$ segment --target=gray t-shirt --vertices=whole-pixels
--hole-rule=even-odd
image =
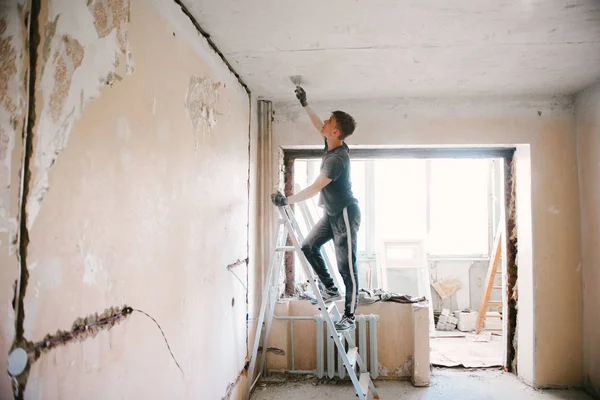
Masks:
[[[328,215],[334,216],[340,213],[344,208],[353,203],[358,203],[357,199],[353,195],[351,182],[350,165],[349,150],[348,146],[344,143],[330,151],[327,150],[327,142],[325,138],[325,153],[322,157],[320,174],[332,179],[330,183],[322,189],[320,193],[319,206],[323,207]]]

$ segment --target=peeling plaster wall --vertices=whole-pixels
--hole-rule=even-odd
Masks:
[[[226,266],[244,260],[232,270],[246,283],[249,253],[249,231],[254,238],[256,221],[249,200],[257,171],[250,168],[249,147],[256,138],[256,126],[250,130],[250,97],[175,2],[168,0],[133,2],[126,0],[94,0],[75,3],[67,0],[43,0],[41,4],[37,78],[30,188],[26,209],[29,238],[27,265],[30,276],[24,302],[24,337],[34,342],[59,329],[68,329],[76,318],[126,303],[149,313],[160,323],[185,376],[180,373],[154,323],[137,313],[122,324],[91,339],[55,348],[32,365],[24,397],[29,399],[124,398],[198,398],[220,398],[228,392],[238,393],[246,380],[240,375],[246,359],[246,289]],[[0,166],[0,241],[2,269],[2,319],[0,368],[5,368],[14,323],[8,309],[18,268],[13,255],[7,259],[10,230],[14,236],[20,185],[5,186],[16,181],[23,146],[19,141],[26,93],[20,91],[25,70],[22,17],[15,6],[2,6],[3,15],[0,19],[0,50],[2,57],[0,88],[10,94],[0,105],[0,124],[4,146]],[[0,397],[11,397],[10,386],[2,375]],[[5,14],[8,28],[2,29]]]
[[[523,98],[400,99],[326,102],[310,102],[310,87],[306,87],[310,106],[325,119],[330,111],[340,109],[348,112],[357,119],[357,132],[347,140],[349,145],[378,146],[426,146],[511,145],[530,150],[531,178],[525,186],[531,186],[531,217],[530,232],[523,232],[524,226],[519,227],[519,234],[533,243],[529,259],[519,248],[519,319],[526,319],[519,331],[519,374],[531,384],[542,387],[576,385],[582,385],[582,290],[580,260],[580,238],[574,108],[572,97]],[[319,137],[298,102],[275,103],[274,149],[281,147],[323,147]],[[522,220],[527,226],[526,206],[517,209],[517,223]],[[273,176],[273,184],[277,183],[278,176]],[[275,163],[278,154],[272,154]]]
[[[597,211],[600,207],[600,82],[579,95],[577,99],[577,135],[579,170],[582,239],[583,308],[584,322],[584,381],[587,389],[596,396],[600,398],[600,344],[598,340],[600,336],[600,295],[600,250],[598,246],[600,239],[600,215]]]
[[[7,371],[7,355],[14,339],[14,312],[12,305],[14,290],[13,285],[19,275],[19,269],[16,248],[17,223],[19,204],[20,175],[23,145],[22,134],[26,116],[27,96],[25,83],[27,79],[28,69],[26,41],[25,10],[25,1],[0,1],[0,267],[0,316],[0,371]],[[5,393],[11,393],[9,379],[3,372],[0,376],[0,398]]]

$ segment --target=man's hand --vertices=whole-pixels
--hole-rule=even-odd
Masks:
[[[298,86],[296,86],[295,94],[298,99],[303,107],[305,107],[308,105],[307,100],[306,92],[305,91],[302,87]]]
[[[307,113],[313,125],[320,134],[323,126],[323,123],[319,117],[308,107],[307,98],[305,90],[301,86],[296,86],[295,92],[296,96]]]
[[[288,205],[288,200],[282,193],[278,191],[277,193],[273,193],[271,196],[271,200],[274,205],[279,207]]]

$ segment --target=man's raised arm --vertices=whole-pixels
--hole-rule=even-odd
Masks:
[[[312,111],[308,105],[306,93],[302,87],[297,86],[295,92],[298,99],[306,111],[313,125],[317,130],[320,134],[323,126],[323,122],[321,120],[314,111]]]

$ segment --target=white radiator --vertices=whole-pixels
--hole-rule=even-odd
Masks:
[[[372,379],[376,379],[378,375],[377,334],[378,315],[356,315],[356,329],[351,332],[351,336],[367,369],[366,371],[361,370],[360,372],[369,372]],[[317,363],[315,375],[321,378],[325,375],[325,367],[327,371],[327,377],[331,378],[338,377],[342,379],[346,377],[347,373],[331,336],[327,335],[326,348],[323,337],[326,333],[326,322],[319,316],[317,316],[316,343],[316,355]]]
[[[300,374],[313,374],[320,378],[325,377],[325,368],[327,368],[327,376],[330,378],[338,377],[342,379],[346,377],[347,374],[341,358],[338,354],[334,341],[327,333],[327,328],[326,323],[320,314],[313,316],[273,316],[277,320],[285,320],[290,321],[291,351],[291,368],[285,372]],[[376,379],[378,375],[377,334],[378,315],[356,315],[356,329],[351,332],[351,336],[365,365],[366,369],[359,372],[369,372],[372,379]],[[314,321],[316,325],[316,370],[300,370],[295,368],[295,342],[294,321],[308,321],[310,320]],[[341,340],[345,343],[345,338]]]

